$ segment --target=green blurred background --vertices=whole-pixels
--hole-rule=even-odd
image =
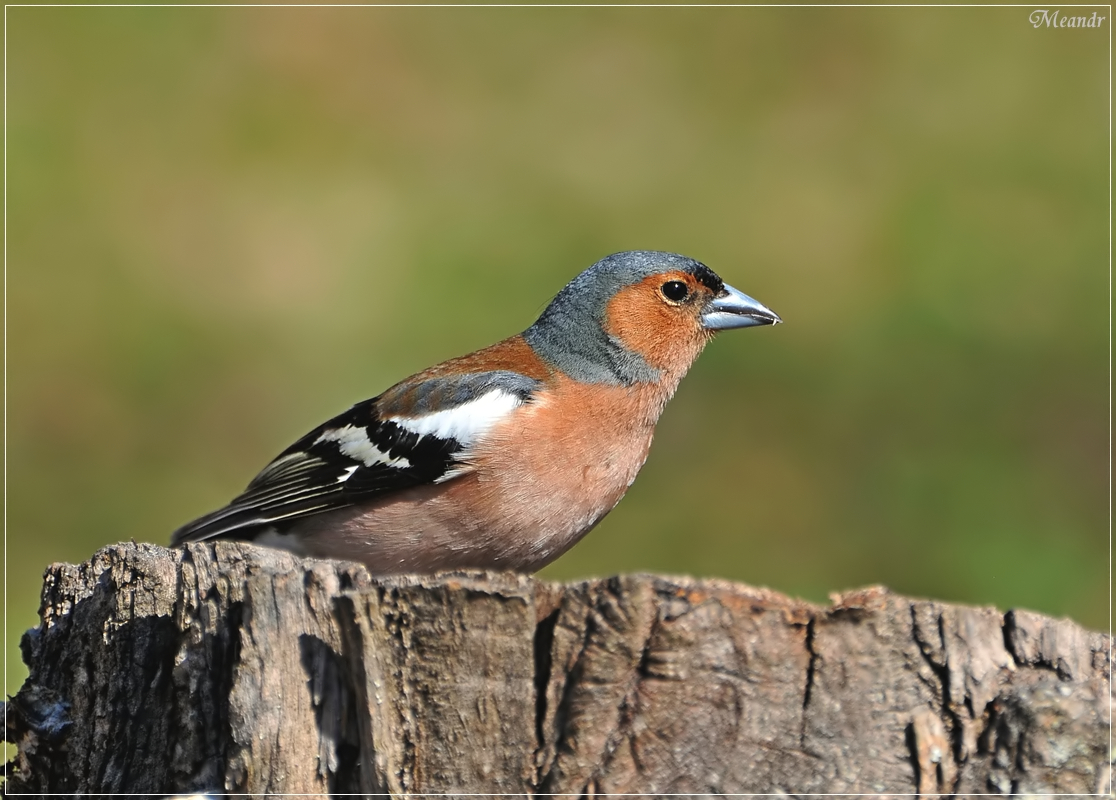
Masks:
[[[17,638],[34,623],[41,572],[50,561],[81,561],[102,545],[131,538],[164,543],[176,525],[226,502],[275,454],[314,425],[418,369],[524,329],[565,281],[603,255],[626,248],[668,249],[696,257],[785,317],[785,326],[722,335],[705,353],[664,415],[648,465],[624,501],[593,534],[542,574],[561,579],[639,570],[726,577],[822,601],[828,592],[878,582],[905,593],[1069,615],[1094,628],[1108,627],[1108,29],[1033,29],[1026,8],[8,8],[7,14],[7,692],[23,680]]]

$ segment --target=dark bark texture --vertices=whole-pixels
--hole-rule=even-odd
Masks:
[[[55,564],[46,572],[40,623],[22,642],[30,678],[7,706],[6,736],[19,750],[8,767],[7,794],[212,792],[417,795],[422,793],[599,794],[727,793],[1004,794],[1109,792],[1110,638],[1065,620],[900,597],[878,587],[842,594],[825,608],[735,583],[641,575],[559,585],[514,575],[477,573],[373,580],[359,564],[307,559],[237,543],[197,544],[174,550],[136,543],[105,548],[83,565]]]

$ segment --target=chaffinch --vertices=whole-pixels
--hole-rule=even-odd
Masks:
[[[428,368],[317,427],[280,454],[231,503],[176,530],[173,543],[223,538],[246,539],[307,555],[363,561],[374,574],[427,573],[445,569],[476,568],[535,571],[560,556],[589,531],[620,501],[646,459],[657,420],[688,368],[718,330],[776,324],[782,320],[762,304],[726,284],[705,264],[677,254],[632,250],[605,257],[572,280],[526,331],[483,349]]]

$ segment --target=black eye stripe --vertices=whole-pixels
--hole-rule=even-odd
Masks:
[[[673,302],[680,302],[686,299],[689,293],[689,288],[684,282],[678,281],[668,281],[662,285],[661,292],[665,298]]]

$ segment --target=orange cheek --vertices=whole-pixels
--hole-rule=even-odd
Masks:
[[[703,347],[707,338],[702,327],[689,308],[668,305],[659,297],[658,288],[661,278],[653,277],[619,291],[607,306],[605,326],[606,331],[619,339],[626,348],[640,355],[652,366],[670,371],[687,368]]]

